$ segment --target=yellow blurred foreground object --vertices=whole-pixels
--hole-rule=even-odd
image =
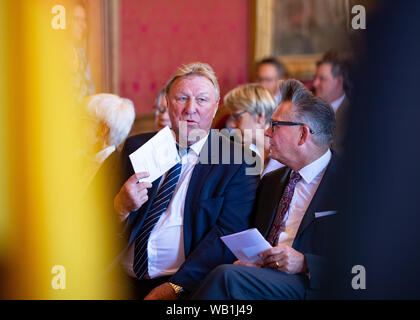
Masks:
[[[84,165],[78,152],[85,147],[86,136],[82,125],[83,113],[80,105],[75,102],[71,75],[73,66],[70,34],[68,30],[70,12],[66,12],[66,28],[57,28],[64,21],[56,18],[60,11],[53,12],[53,7],[57,5],[57,1],[41,0],[23,0],[15,1],[1,0],[0,5],[0,154],[0,211],[0,264],[1,298],[16,299],[109,299],[125,297],[124,293],[109,285],[113,280],[111,274],[104,278],[103,271],[112,258],[117,248],[112,225],[112,218],[106,215],[97,204],[111,199],[101,199],[101,189],[94,196],[81,201],[84,195],[80,191],[87,189],[83,179]]]

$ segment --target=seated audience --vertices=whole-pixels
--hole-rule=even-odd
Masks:
[[[324,54],[321,60],[317,62],[317,67],[313,83],[316,96],[321,98],[331,105],[336,115],[336,128],[334,134],[332,149],[340,154],[343,152],[343,144],[345,135],[348,110],[350,102],[348,98],[350,87],[348,64],[348,61],[334,51],[329,51]]]
[[[272,157],[287,166],[265,175],[258,188],[255,212],[255,226],[273,247],[260,253],[260,262],[251,264],[239,261],[217,267],[207,276],[192,296],[192,299],[299,299],[309,298],[312,292],[319,287],[324,263],[323,258],[330,242],[330,232],[335,221],[338,199],[333,195],[338,188],[337,175],[338,160],[329,148],[333,136],[334,122],[334,113],[330,105],[315,96],[298,81],[292,79],[284,82],[281,88],[282,100],[271,119],[271,127],[265,132],[270,139]]]
[[[234,156],[249,152],[210,128],[217,110],[220,96],[219,84],[213,70],[209,65],[201,63],[190,63],[179,68],[168,82],[165,88],[170,119],[180,153],[181,161],[152,183],[140,181],[148,176],[147,172],[134,173],[127,157],[150,139],[155,133],[149,133],[130,137],[125,144],[123,151],[123,159],[126,163],[127,175],[126,181],[114,199],[115,210],[126,228],[127,244],[115,261],[115,265],[121,265],[127,281],[137,298],[154,299],[176,299],[181,295],[193,291],[210,271],[220,264],[234,262],[234,257],[220,240],[221,236],[248,229],[250,222],[250,215],[253,207],[258,180],[258,176],[245,174],[249,166],[243,161],[234,161]]]

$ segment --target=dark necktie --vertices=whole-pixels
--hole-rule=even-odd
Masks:
[[[182,163],[178,163],[169,170],[164,180],[155,197],[145,220],[136,237],[135,242],[134,252],[133,269],[139,280],[142,279],[147,272],[148,266],[147,246],[149,237],[153,228],[156,224],[160,217],[166,210],[175,190],[177,184],[181,173]]]
[[[285,226],[284,217],[290,205],[294,192],[296,185],[301,179],[301,175],[297,172],[293,171],[291,175],[288,183],[283,194],[278,207],[277,213],[270,231],[267,241],[274,246],[275,246],[279,237],[280,232],[284,231]]]

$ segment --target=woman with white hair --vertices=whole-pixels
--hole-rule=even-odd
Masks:
[[[92,166],[88,172],[89,182],[101,165],[123,142],[127,137],[131,129],[134,122],[135,116],[134,106],[131,100],[112,94],[104,93],[89,96],[85,100],[85,104],[91,125],[89,129],[92,142],[90,154],[90,158]]]

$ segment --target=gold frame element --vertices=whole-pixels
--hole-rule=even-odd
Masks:
[[[119,15],[120,13],[120,5],[119,0],[102,0],[103,24],[104,53],[103,62],[103,68],[104,72],[103,85],[105,92],[111,92],[115,94],[119,94],[119,67],[120,55],[119,51],[120,19]]]
[[[251,10],[250,24],[251,28],[250,69],[250,78],[255,79],[255,65],[258,60],[272,55],[272,39],[274,30],[273,29],[274,0],[251,0]],[[300,80],[311,80],[314,75],[316,67],[316,62],[321,58],[322,54],[305,54],[301,55],[291,55],[277,56],[285,65],[290,77],[296,78]]]

